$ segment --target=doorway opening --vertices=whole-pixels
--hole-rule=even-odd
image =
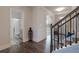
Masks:
[[[22,30],[23,26],[22,27],[23,23],[23,13],[20,11],[16,9],[10,9],[10,33],[11,41],[11,45],[18,45],[22,43],[23,41],[23,28]]]

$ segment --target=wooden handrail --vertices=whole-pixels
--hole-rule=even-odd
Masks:
[[[71,18],[62,24],[58,26],[60,27],[64,25],[64,24],[68,22],[74,18],[79,15],[79,13],[75,15]]]

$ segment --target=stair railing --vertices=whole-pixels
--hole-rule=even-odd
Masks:
[[[53,26],[51,23],[50,30],[51,31],[50,36],[51,40],[50,45],[50,52],[52,52],[56,50],[57,49],[65,47],[63,46],[67,47],[67,45],[73,45],[71,44],[75,42],[76,44],[78,41],[78,37],[77,39],[78,35],[77,37],[78,33],[78,26],[79,12],[79,7],[78,7],[72,11],[62,19],[55,24]],[[74,37],[72,37],[73,34]]]

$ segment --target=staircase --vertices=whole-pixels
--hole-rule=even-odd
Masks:
[[[51,39],[50,48],[50,52],[52,52],[56,50],[57,49],[64,48],[62,47],[67,47],[69,44],[70,46],[74,43],[77,44],[78,42],[78,38],[79,40],[78,36],[79,32],[78,34],[79,30],[79,27],[78,29],[79,23],[79,7],[78,7],[72,11],[62,19],[55,24],[53,26],[52,23],[50,27],[51,33],[50,35]]]

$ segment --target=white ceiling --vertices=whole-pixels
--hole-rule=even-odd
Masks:
[[[62,14],[68,12],[72,9],[72,6],[48,6],[44,7],[46,8],[52,12],[56,14]],[[65,9],[63,11],[59,12],[56,11],[57,7],[58,9],[60,7],[64,7]]]
[[[56,17],[63,17],[69,13],[72,9],[72,6],[45,6],[45,8],[46,8],[50,11],[55,14]],[[59,12],[55,10],[60,7],[64,7],[65,9],[64,10]]]

